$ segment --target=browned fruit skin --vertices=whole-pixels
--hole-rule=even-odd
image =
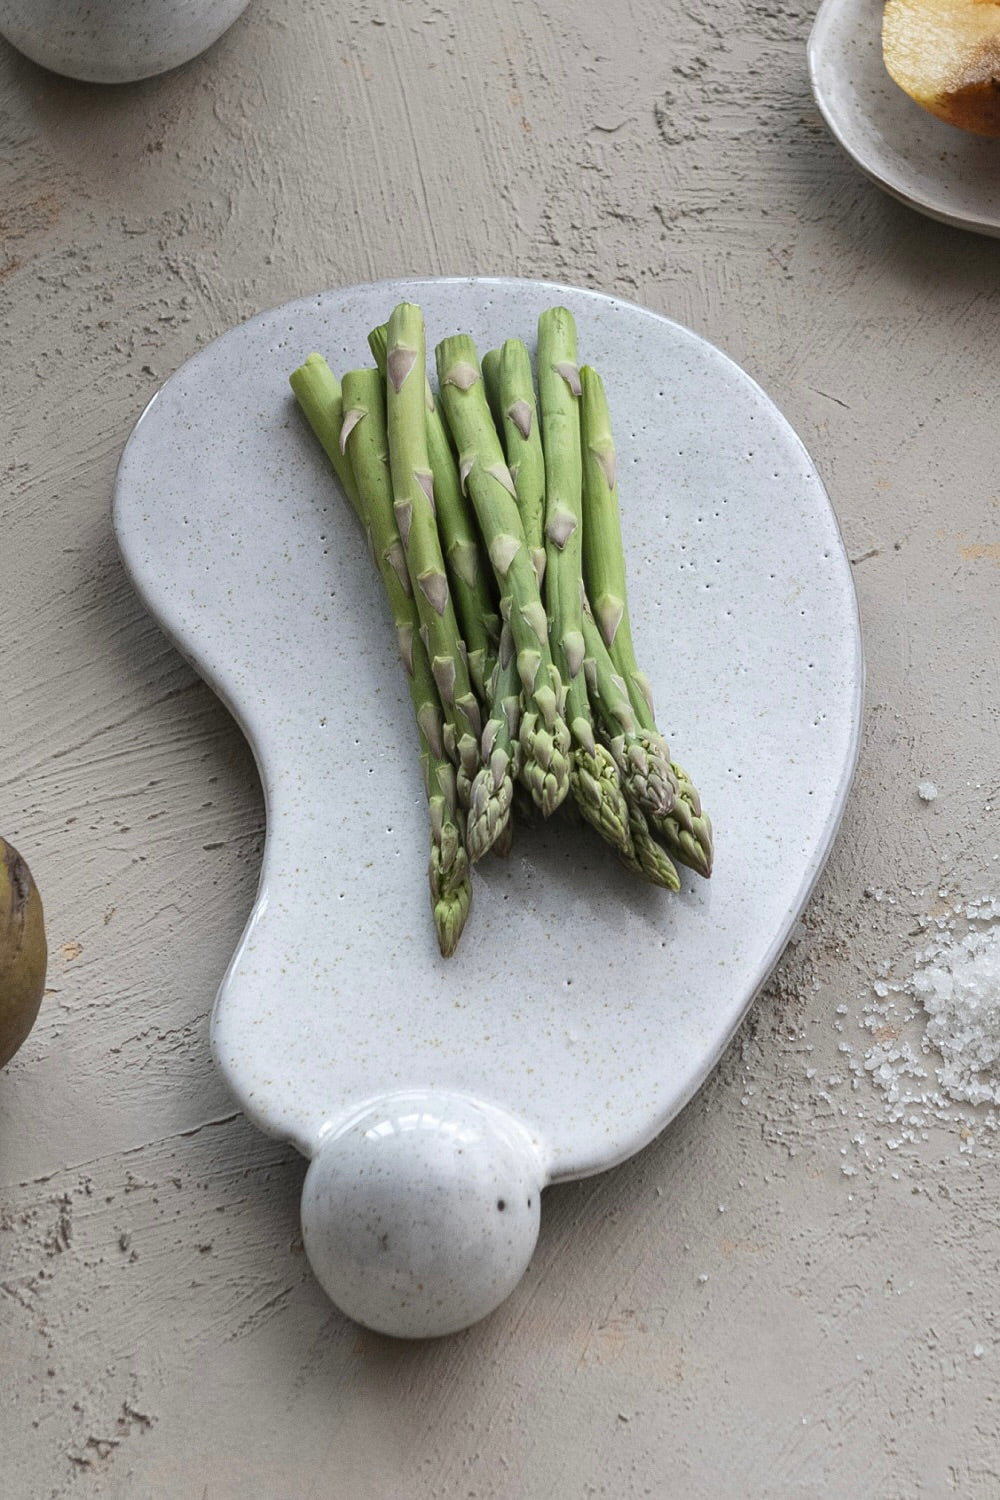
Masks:
[[[37,1017],[44,991],[47,960],[47,947],[41,898],[25,861],[8,842],[0,837],[0,1068],[10,1061],[29,1034]]]
[[[1000,137],[1000,3],[996,0],[887,0],[883,10],[882,47],[886,69],[895,82],[929,113],[957,128],[983,136]]]

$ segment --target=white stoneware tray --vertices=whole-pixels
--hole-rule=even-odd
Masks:
[[[633,304],[561,285],[502,279],[397,281],[322,293],[260,315],[204,348],[168,380],[143,414],[122,456],[113,502],[117,537],[135,587],[171,638],[228,705],[252,744],[266,793],[267,835],[258,897],[215,1004],[211,1041],[219,1066],[248,1116],[310,1158],[302,1204],[305,1247],[320,1281],[343,1310],[374,1328],[407,1337],[456,1331],[491,1310],[515,1285],[533,1252],[542,1186],[609,1168],[648,1143],[698,1090],[777,961],[828,854],[846,801],[858,744],[863,672],[855,593],[834,513],[806,451],[758,385],[702,338]],[[438,957],[426,890],[427,824],[411,707],[382,590],[359,529],[289,391],[288,374],[316,349],[339,371],[369,361],[365,335],[403,298],[423,306],[430,344],[451,331],[471,331],[482,352],[516,333],[531,345],[543,306],[563,302],[576,316],[581,359],[603,372],[615,427],[634,634],[672,750],[697,783],[716,827],[716,868],[710,883],[688,874],[677,896],[638,883],[593,834],[561,818],[517,833],[512,854],[477,865],[472,911],[456,957]]]
[[[893,197],[932,218],[987,235],[1000,236],[1000,141],[982,138],[938,120],[913,101],[890,78],[884,66],[881,45],[882,0],[822,0],[807,45],[807,61],[814,98],[833,136],[866,174]]]

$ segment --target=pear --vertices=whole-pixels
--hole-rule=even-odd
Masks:
[[[983,136],[1000,137],[1000,0],[885,0],[882,27],[882,54],[889,76],[926,111],[952,125]]]
[[[0,1067],[5,1066],[19,1049],[34,1025],[44,992],[47,961],[47,947],[41,898],[26,862],[6,840],[0,838]]]

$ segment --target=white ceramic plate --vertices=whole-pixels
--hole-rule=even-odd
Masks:
[[[824,0],[817,14],[806,50],[813,94],[833,136],[867,175],[901,202],[937,220],[988,235],[1000,235],[1000,143],[965,132],[934,118],[906,95],[885,72],[881,48],[882,0]]]
[[[256,754],[266,794],[267,837],[258,899],[215,1006],[212,1046],[234,1094],[262,1129],[290,1140],[316,1163],[361,1111],[392,1112],[396,1098],[417,1094],[431,1135],[468,1109],[492,1111],[485,1154],[514,1131],[537,1186],[606,1169],[654,1138],[704,1081],[778,959],[832,845],[856,762],[862,694],[862,658],[853,583],[831,504],[803,446],[761,389],[726,357],[694,334],[631,303],[558,285],[510,279],[399,281],[323,293],[268,312],[231,331],[184,364],[149,404],[126,447],[117,478],[113,516],[124,560],[147,607],[236,715]],[[430,344],[451,331],[471,331],[482,352],[514,333],[532,345],[538,311],[560,301],[576,316],[581,359],[603,372],[615,425],[634,632],[673,751],[698,784],[717,831],[716,870],[710,883],[688,874],[677,896],[637,883],[593,834],[558,820],[518,834],[512,856],[478,865],[472,913],[456,957],[439,959],[426,895],[426,813],[409,704],[387,608],[357,525],[291,398],[287,375],[314,349],[339,370],[369,362],[365,335],[404,297],[423,306]],[[443,1330],[363,1303],[338,1281],[313,1219],[335,1214],[306,1197],[306,1246],[323,1283],[355,1316],[396,1333]],[[433,1171],[419,1151],[393,1192],[425,1213]],[[448,1313],[455,1327],[484,1310],[474,1298]],[[463,1261],[454,1279],[476,1281]]]

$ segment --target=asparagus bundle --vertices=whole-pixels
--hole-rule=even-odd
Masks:
[[[507,852],[518,797],[545,818],[569,801],[639,877],[673,891],[681,888],[675,860],[708,877],[712,862],[712,828],[689,776],[675,763],[656,724],[649,683],[636,661],[628,612],[613,441],[603,385],[592,367],[577,365],[576,326],[567,308],[547,308],[538,319],[536,372],[526,345],[514,337],[480,359],[470,334],[449,335],[436,344],[437,400],[427,375],[428,352],[421,309],[403,302],[368,337],[377,368],[347,371],[341,384],[320,355],[312,354],[290,377],[292,388],[365,530],[391,606],[417,724],[431,835],[429,874],[433,915],[442,956],[454,953],[470,908],[473,865],[491,849]]]

